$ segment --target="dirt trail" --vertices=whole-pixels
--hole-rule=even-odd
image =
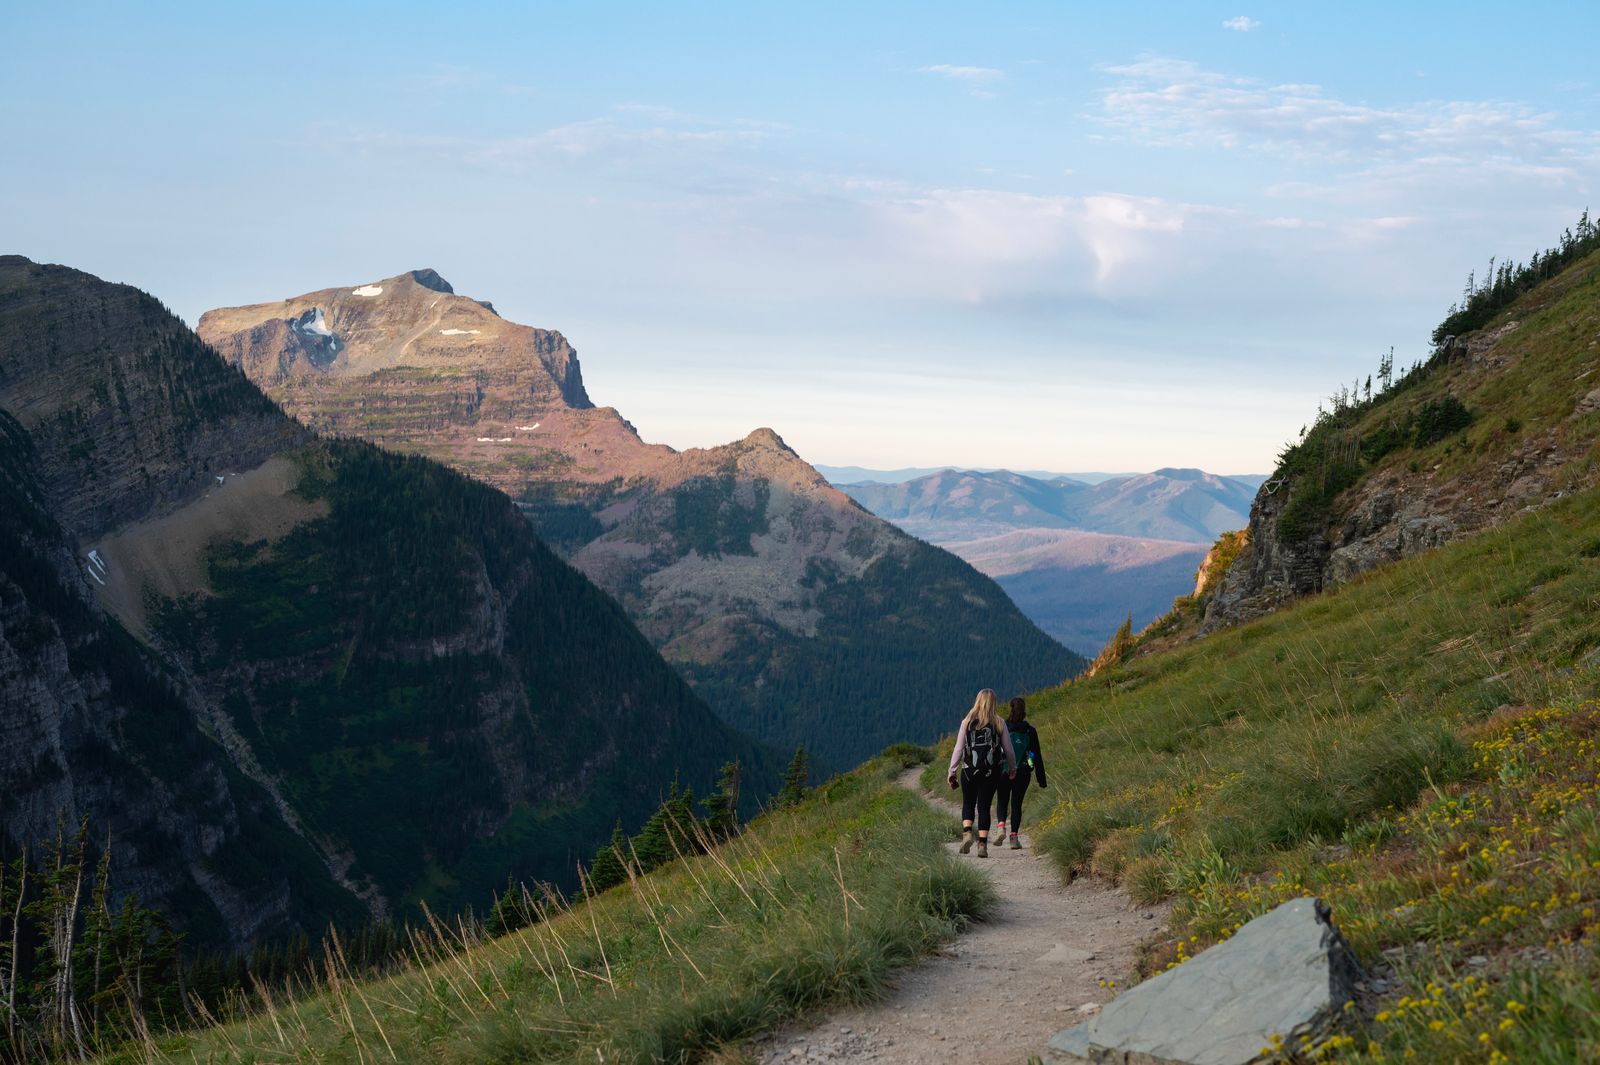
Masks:
[[[988,860],[956,854],[957,843],[945,844],[958,860],[975,862],[993,881],[1000,901],[994,918],[974,926],[940,952],[905,970],[884,1000],[866,1007],[837,1009],[824,1017],[782,1029],[754,1041],[749,1048],[762,1065],[802,1065],[806,1062],[873,1062],[891,1065],[958,1062],[962,1065],[1020,1065],[1043,1050],[1051,1034],[1091,1016],[1112,994],[1098,982],[1112,979],[1124,985],[1133,966],[1136,945],[1165,924],[1163,907],[1136,907],[1121,891],[1086,878],[1064,887],[1054,867],[1044,858],[1035,858],[1025,831],[1022,850],[992,847]],[[951,800],[927,796],[918,785],[919,770],[909,770],[900,782],[952,817],[960,814]]]

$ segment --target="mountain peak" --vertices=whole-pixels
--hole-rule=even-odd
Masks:
[[[771,450],[793,451],[773,429],[766,427],[762,427],[754,430],[741,441],[743,445]]]
[[[1182,468],[1166,467],[1152,471],[1152,476],[1162,477],[1172,480],[1188,481],[1203,480],[1209,476],[1205,471],[1195,468]]]
[[[454,288],[434,270],[429,267],[411,271],[409,277],[423,287],[435,291],[448,294],[454,294]]]

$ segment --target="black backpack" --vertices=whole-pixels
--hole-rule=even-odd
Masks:
[[[1000,732],[996,727],[984,725],[969,730],[965,755],[965,766],[975,774],[987,775],[997,768],[1003,769],[1007,763]]]

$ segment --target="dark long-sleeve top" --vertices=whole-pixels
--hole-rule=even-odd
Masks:
[[[1032,754],[1032,768],[1036,772],[1039,784],[1047,787],[1046,769],[1038,732],[1029,722],[1023,721],[1012,727],[1013,732],[1019,739],[1025,736],[1029,741],[1027,749]],[[1018,772],[1027,772],[1028,765],[1018,765]]]
[[[961,767],[966,750],[969,719],[964,719],[960,727],[950,761],[948,775],[953,778]],[[1003,719],[996,719],[996,725],[1001,736],[1004,749],[1007,757],[1008,773],[1017,770],[1016,759],[1009,732]]]

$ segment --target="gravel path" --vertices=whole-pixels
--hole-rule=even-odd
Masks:
[[[1135,907],[1123,892],[1086,877],[1064,887],[1052,863],[1034,856],[1024,831],[1022,851],[991,847],[988,860],[958,856],[958,860],[975,862],[993,880],[1000,900],[995,917],[971,928],[943,950],[906,970],[883,1000],[867,1007],[839,1009],[820,1019],[799,1023],[753,1041],[748,1049],[762,1065],[802,1065],[806,1062],[871,1062],[893,1065],[958,1062],[962,1065],[1021,1064],[1042,1051],[1052,1033],[1091,1016],[1113,993],[1099,985],[1104,980],[1127,984],[1137,944],[1165,924],[1163,907]],[[926,795],[917,783],[920,770],[909,770],[900,782],[955,818],[960,813],[949,799]],[[957,843],[945,846],[955,855]]]

